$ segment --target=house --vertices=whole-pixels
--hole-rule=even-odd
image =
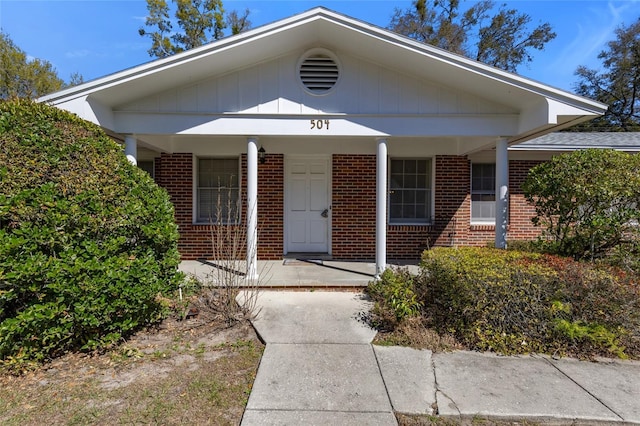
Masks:
[[[492,241],[503,248],[507,239],[533,238],[537,233],[529,219],[533,213],[518,189],[528,170],[551,154],[526,142],[604,114],[605,105],[418,42],[324,8],[315,8],[299,15],[51,94],[41,99],[98,124],[124,143],[128,158],[152,171],[157,182],[168,191],[174,204],[181,237],[179,247],[184,260],[211,257],[211,221],[221,211],[226,226],[246,226],[250,275],[255,273],[256,259],[276,259],[291,253],[320,253],[344,260],[373,260],[380,272],[389,259],[416,259],[425,247],[440,245],[477,245]],[[215,208],[218,199],[243,202],[239,213]]]

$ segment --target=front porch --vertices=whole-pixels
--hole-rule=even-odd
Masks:
[[[316,259],[303,259],[288,258],[279,260],[257,260],[257,271],[260,277],[259,284],[262,288],[281,289],[356,289],[366,287],[369,282],[373,280],[376,273],[376,264],[372,262],[340,261]],[[196,277],[205,284],[216,285],[217,269],[226,267],[226,263],[207,260],[187,260],[180,263],[179,270]],[[238,266],[238,274],[244,275],[244,262],[234,262],[234,266]],[[402,265],[407,267],[413,272],[417,272],[418,268],[417,263]]]

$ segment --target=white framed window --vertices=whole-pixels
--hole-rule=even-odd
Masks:
[[[390,159],[389,186],[389,222],[393,224],[419,224],[431,222],[432,202],[432,159]]]
[[[239,222],[241,209],[240,196],[240,166],[238,158],[197,158],[196,187],[196,215],[195,219],[197,223],[235,224]]]
[[[471,169],[471,221],[477,223],[495,223],[496,212],[495,193],[495,183],[496,169],[495,164],[472,164]]]

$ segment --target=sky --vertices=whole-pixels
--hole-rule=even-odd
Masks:
[[[145,0],[0,0],[0,28],[30,57],[44,59],[52,63],[61,78],[67,81],[73,73],[79,73],[87,81],[151,61],[147,52],[151,41],[138,35],[138,29],[143,26],[147,12]],[[614,31],[621,25],[629,25],[640,17],[640,0],[505,0],[495,2],[531,15],[531,26],[549,22],[558,36],[546,45],[544,51],[535,51],[532,62],[519,68],[518,74],[572,92],[577,79],[574,73],[579,64],[599,70],[601,63],[597,56],[615,36]],[[395,8],[405,9],[411,6],[412,1],[375,0],[371,1],[353,0],[331,1],[311,0],[283,1],[275,0],[223,0],[225,9],[243,11],[249,8],[251,23],[256,27],[320,6],[325,7],[381,27],[388,26]],[[473,0],[462,0],[462,9],[472,4]]]

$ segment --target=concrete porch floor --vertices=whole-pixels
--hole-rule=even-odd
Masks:
[[[283,260],[258,261],[257,269],[260,276],[259,283],[262,287],[283,288],[344,288],[365,287],[375,276],[375,263],[363,262],[348,262],[328,260],[313,260],[281,259]],[[203,282],[212,285],[217,285],[222,276],[235,271],[244,271],[244,262],[217,262],[212,260],[198,261],[181,261],[179,268],[182,272],[193,275]],[[417,272],[417,265],[405,265],[413,272]],[[233,268],[225,272],[225,268]]]

